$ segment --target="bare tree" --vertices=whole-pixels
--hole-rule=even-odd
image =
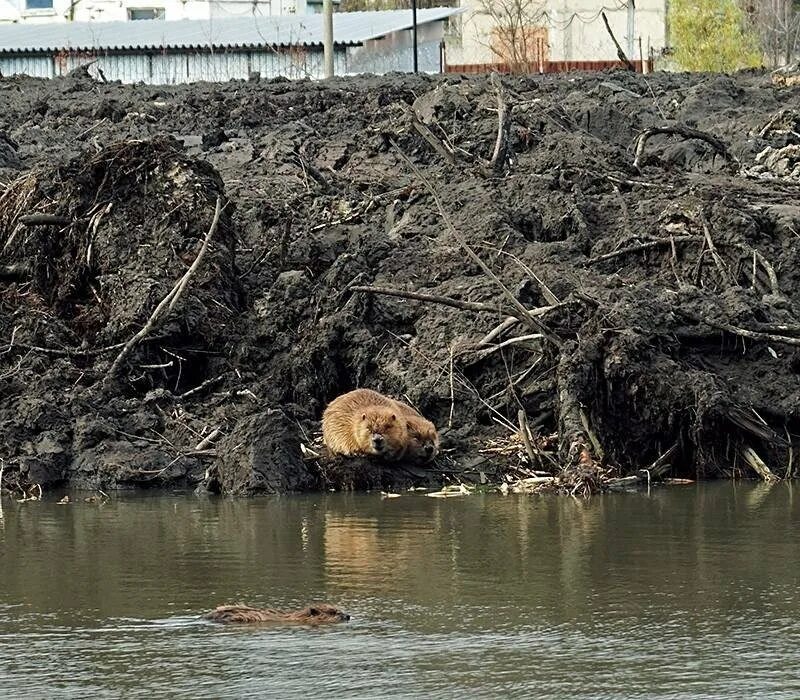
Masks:
[[[546,3],[541,0],[478,0],[478,13],[491,19],[493,25],[489,37],[488,47],[501,63],[505,63],[509,71],[516,73],[534,71],[542,68],[549,52],[546,23]]]
[[[791,63],[797,55],[800,44],[800,2],[796,0],[744,0],[743,5],[749,23],[758,37],[765,57],[773,67]]]

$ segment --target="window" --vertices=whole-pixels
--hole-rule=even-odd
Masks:
[[[127,12],[129,20],[141,20],[164,19],[165,15],[165,11],[164,8],[128,8]]]
[[[53,0],[26,0],[25,4],[26,10],[53,10]]]

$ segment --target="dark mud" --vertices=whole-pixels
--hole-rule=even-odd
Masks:
[[[562,488],[587,490],[651,466],[651,476],[792,475],[800,423],[800,87],[778,87],[762,73],[721,76],[613,73],[504,79],[505,103],[513,108],[503,147],[491,166],[498,126],[496,92],[485,78],[386,76],[343,80],[156,87],[99,84],[80,74],[58,81],[0,80],[0,270],[0,446],[6,487],[20,492],[65,485],[94,488],[193,487],[236,494],[322,488],[390,488],[464,481],[496,483],[544,472],[556,474]],[[434,465],[347,463],[317,459],[319,418],[327,400],[358,385],[406,397],[442,429],[443,453]],[[196,258],[219,197],[225,205],[207,255],[171,311],[112,373],[113,361]],[[636,136],[647,128],[674,124],[707,132],[725,144],[727,158],[703,140],[655,134],[633,168]],[[482,312],[360,291],[355,286],[385,287],[485,304]],[[499,279],[493,280],[449,231],[425,182],[437,191],[448,219]],[[497,281],[528,309],[539,309],[533,322],[509,321],[487,344],[480,341],[506,318],[521,315]],[[530,451],[520,438],[520,411],[531,428]],[[406,105],[412,104],[426,129],[413,126]]]

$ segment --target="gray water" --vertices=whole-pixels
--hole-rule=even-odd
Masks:
[[[800,697],[799,541],[797,533],[800,493],[791,485],[723,483],[594,498],[470,496],[443,500],[411,495],[383,501],[378,494],[334,494],[235,501],[188,496],[114,497],[106,504],[5,501],[0,523],[0,696],[12,698],[146,697],[151,698],[327,697],[346,698],[669,698]],[[300,607],[311,601],[328,601],[353,615],[350,623],[323,627],[225,627],[197,620],[198,615],[222,602],[240,602],[280,608]]]

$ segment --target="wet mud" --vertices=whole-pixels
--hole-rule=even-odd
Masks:
[[[0,81],[0,445],[6,489],[25,495],[33,488],[192,488],[235,495],[330,488],[383,489],[464,483],[545,486],[585,494],[622,478],[756,476],[771,479],[794,475],[800,421],[800,86],[775,86],[767,73],[642,75],[619,72],[528,77],[370,76],[321,82],[244,82],[163,87],[98,83],[81,73],[56,81],[9,77]],[[362,385],[409,401],[440,428],[443,450],[432,465],[328,459],[321,448],[318,423],[327,401]]]

